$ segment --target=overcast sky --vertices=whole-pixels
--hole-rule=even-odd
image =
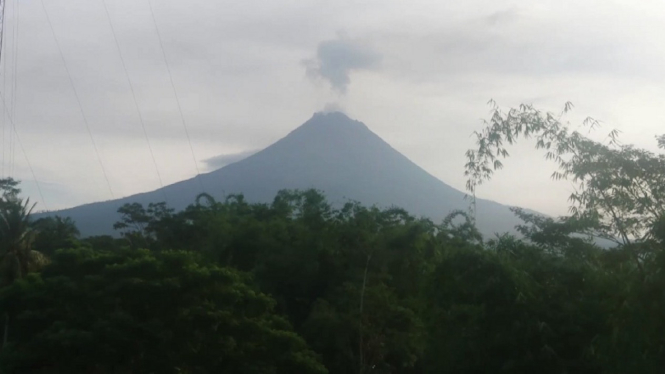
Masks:
[[[545,110],[559,111],[567,100],[574,103],[573,124],[588,116],[604,121],[604,130],[621,129],[623,140],[656,151],[654,135],[665,132],[665,5],[660,1],[502,1],[312,1],[278,0],[269,1],[151,0],[199,169],[204,172],[271,144],[324,108],[339,108],[368,127],[421,167],[457,189],[464,190],[464,152],[474,144],[470,135],[489,115],[489,98],[506,108],[526,102]],[[102,0],[45,0],[46,14],[39,0],[7,0],[0,87],[44,195],[44,202],[38,195],[23,153],[16,147],[13,177],[23,180],[24,191],[50,210],[157,189],[160,185]],[[164,186],[197,174],[178,110],[147,0],[105,0]],[[553,183],[549,178],[554,165],[543,160],[530,143],[514,148],[504,170],[477,192],[480,196],[553,214],[565,214],[570,187],[566,182]],[[80,112],[82,108],[107,172],[113,196],[108,189]],[[4,116],[3,176],[10,174],[8,116]],[[57,38],[80,100],[79,107],[56,43]]]

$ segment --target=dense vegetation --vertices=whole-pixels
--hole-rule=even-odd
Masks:
[[[571,200],[571,216],[553,219],[515,211],[524,221],[520,237],[508,234],[483,239],[474,226],[474,212],[453,212],[442,224],[413,216],[400,208],[381,209],[350,202],[336,209],[328,204],[322,194],[314,190],[280,192],[271,204],[250,204],[237,194],[219,202],[204,194],[183,212],[173,212],[165,203],[124,205],[120,210],[122,218],[115,226],[121,237],[79,238],[74,222],[60,217],[31,221],[31,204],[20,199],[16,181],[1,179],[0,221],[1,271],[0,310],[4,318],[0,369],[4,373],[553,373],[660,373],[665,364],[665,157],[614,142],[608,145],[594,142],[561,125],[557,117],[524,107],[504,114],[497,109],[485,131],[478,134],[478,149],[470,152],[467,167],[471,193],[499,167],[498,158],[507,156],[503,143],[512,143],[520,134],[534,137],[563,170],[555,177],[570,177],[581,185]],[[596,237],[616,242],[610,249],[596,245]]]

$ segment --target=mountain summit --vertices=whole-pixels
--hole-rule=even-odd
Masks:
[[[469,202],[464,200],[464,193],[449,186],[425,171],[393,148],[361,122],[353,120],[341,112],[315,113],[312,118],[272,145],[249,157],[209,173],[200,175],[200,182],[194,178],[173,184],[158,190],[115,200],[90,204],[51,213],[73,218],[84,236],[93,235],[112,234],[112,224],[120,218],[116,210],[125,203],[137,202],[145,204],[167,200],[168,205],[179,210],[194,202],[195,197],[202,192],[201,183],[207,193],[218,199],[223,199],[225,194],[242,193],[249,202],[270,202],[280,189],[301,189],[314,188],[324,191],[332,204],[340,204],[350,199],[358,201],[366,205],[397,206],[404,208],[412,214],[429,217],[438,222],[453,209],[466,209]],[[479,199],[477,205],[478,225],[485,235],[513,230],[518,221],[506,206],[490,201]]]

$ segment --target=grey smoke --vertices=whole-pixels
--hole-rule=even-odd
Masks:
[[[381,56],[359,41],[340,36],[337,39],[324,41],[318,44],[316,58],[304,61],[307,71],[308,76],[315,78],[322,78],[326,80],[331,84],[332,88],[342,94],[345,94],[350,81],[350,72],[360,70],[370,70],[376,68],[381,60]]]
[[[322,112],[324,113],[328,113],[337,112],[345,113],[345,112],[339,103],[333,102],[329,103],[327,103],[324,107]]]
[[[237,162],[246,158],[258,152],[258,150],[249,150],[245,151],[231,154],[224,154],[216,156],[203,160],[208,170],[216,170],[221,168],[227,165]]]

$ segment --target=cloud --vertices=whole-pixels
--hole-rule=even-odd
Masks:
[[[212,157],[207,159],[203,161],[206,165],[209,170],[216,170],[230,164],[237,162],[250,156],[259,151],[257,150],[250,150],[231,154],[224,154]]]
[[[333,89],[342,94],[346,93],[347,88],[350,83],[350,74],[352,71],[365,70],[371,70],[376,68],[381,60],[381,55],[373,51],[367,46],[358,41],[349,39],[341,35],[337,39],[324,41],[318,44],[317,54],[314,59],[304,61],[307,71],[308,76],[315,78],[322,78],[329,81]]]
[[[621,76],[628,79],[640,78],[653,79],[662,77],[662,73],[656,70],[651,58],[638,59],[632,51],[642,50],[639,41],[632,42],[631,36],[622,37],[615,35],[609,29],[595,30],[576,20],[544,17],[536,12],[513,8],[509,8],[436,29],[409,34],[389,31],[373,44],[386,51],[382,72],[397,78],[430,84],[438,79],[457,79],[463,76],[472,78],[491,75],[503,79],[518,77],[529,77],[536,79],[566,75],[604,76],[611,79]]]
[[[464,189],[463,165],[470,132],[487,113],[486,100],[494,97],[503,107],[529,101],[544,109],[559,110],[562,103],[569,100],[577,105],[576,113],[593,116],[624,127],[627,141],[654,148],[653,135],[662,133],[663,116],[659,110],[665,97],[664,48],[654,48],[665,30],[665,6],[653,0],[641,2],[576,1],[519,3],[509,0],[456,2],[367,1],[363,12],[345,2],[244,1],[233,6],[209,0],[163,0],[152,4],[197,161],[215,158],[219,153],[263,148],[276,141],[330,103],[341,102],[349,116],[362,121],[414,161],[456,188]],[[17,129],[50,209],[110,198],[108,190],[64,68],[39,2],[21,2],[19,49],[15,60],[10,37],[3,59],[11,73],[14,61],[18,61],[15,117]],[[108,21],[99,3],[86,0],[51,0],[46,5],[116,197],[152,190],[160,185]],[[146,1],[117,0],[107,4],[164,186],[195,175],[196,170]],[[556,199],[543,199],[550,174],[545,172],[543,185],[533,185],[538,168],[520,164],[515,156],[490,188],[486,198],[549,212],[562,204]],[[25,181],[26,196],[37,196],[25,159],[17,148],[17,178]],[[5,95],[13,112],[12,74],[8,75]],[[209,167],[217,168],[239,159],[227,154]],[[14,18],[8,2],[5,30],[11,34]],[[537,191],[531,200],[513,191],[518,183],[526,191]],[[41,182],[52,182],[68,188],[67,195],[54,186]],[[348,30],[351,37],[335,35],[339,29]],[[8,149],[9,135],[0,148]],[[322,84],[312,85],[310,77]],[[380,68],[380,74],[367,74]]]

